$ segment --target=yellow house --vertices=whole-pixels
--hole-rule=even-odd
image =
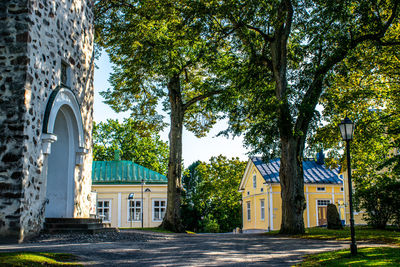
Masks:
[[[350,216],[349,199],[348,180],[348,175],[347,171],[345,171],[340,174],[340,179],[344,181],[344,186],[345,202],[344,204],[346,208],[345,211],[345,220],[349,225],[350,223]],[[360,225],[364,225],[368,223],[363,219],[364,212],[366,211],[361,210],[357,210],[354,206],[354,194],[353,196],[353,203],[354,219],[354,223]],[[353,181],[353,193],[355,188]]]
[[[274,159],[266,163],[259,157],[252,157],[248,162],[239,189],[242,194],[243,231],[248,232],[276,230],[280,230],[282,212],[281,189],[279,178],[280,159]],[[315,160],[303,160],[304,178],[305,185],[304,189],[306,201],[306,209],[304,213],[304,221],[306,227],[322,226],[327,224],[327,205],[331,203],[338,207],[339,214],[343,223],[349,222],[345,217],[346,209],[344,201],[345,197],[343,182],[339,177],[338,171],[326,168],[323,161],[323,156],[319,155],[319,159]]]
[[[156,227],[160,225],[165,214],[167,202],[167,177],[130,161],[114,160],[116,161],[94,161],[92,169],[92,191],[97,192],[97,216],[103,218],[103,222],[110,223],[112,227],[125,228],[132,227],[136,228],[141,227]]]

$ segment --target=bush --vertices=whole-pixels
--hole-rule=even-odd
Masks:
[[[341,229],[343,228],[338,211],[336,205],[332,204],[328,204],[327,209],[327,228],[330,229]]]
[[[209,215],[205,217],[202,223],[203,223],[203,231],[209,233],[218,233],[220,230],[219,224],[218,224],[217,220],[216,220],[211,216]]]
[[[388,223],[392,223],[400,225],[400,213],[399,209],[400,201],[400,182],[392,179],[378,179],[374,184],[370,184],[361,188],[357,188],[355,195],[355,200],[357,201],[359,208],[365,210],[364,218],[370,226],[380,229],[385,229]]]

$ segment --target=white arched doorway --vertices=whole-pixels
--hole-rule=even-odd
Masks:
[[[46,171],[43,172],[46,191],[46,198],[45,217],[50,218],[62,218],[73,217],[74,213],[75,191],[75,174],[77,165],[81,165],[82,161],[82,157],[85,152],[84,145],[84,136],[79,105],[72,91],[66,88],[58,88],[51,94],[47,104],[44,119],[42,139],[43,145],[43,151]]]

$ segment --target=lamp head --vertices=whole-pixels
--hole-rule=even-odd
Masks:
[[[354,124],[347,116],[344,120],[343,119],[339,125],[339,126],[343,142],[344,141],[351,141],[353,138],[354,128]]]

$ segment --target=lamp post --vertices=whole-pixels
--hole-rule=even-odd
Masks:
[[[142,177],[141,182],[141,227],[143,230],[143,210],[144,206],[143,199],[143,192],[144,180]]]
[[[340,130],[343,141],[346,141],[347,165],[348,177],[349,203],[350,209],[350,216],[351,238],[351,243],[350,248],[352,256],[357,254],[357,247],[355,238],[354,219],[352,200],[352,184],[351,171],[350,148],[350,142],[353,138],[354,128],[354,124],[347,116],[339,125]]]

